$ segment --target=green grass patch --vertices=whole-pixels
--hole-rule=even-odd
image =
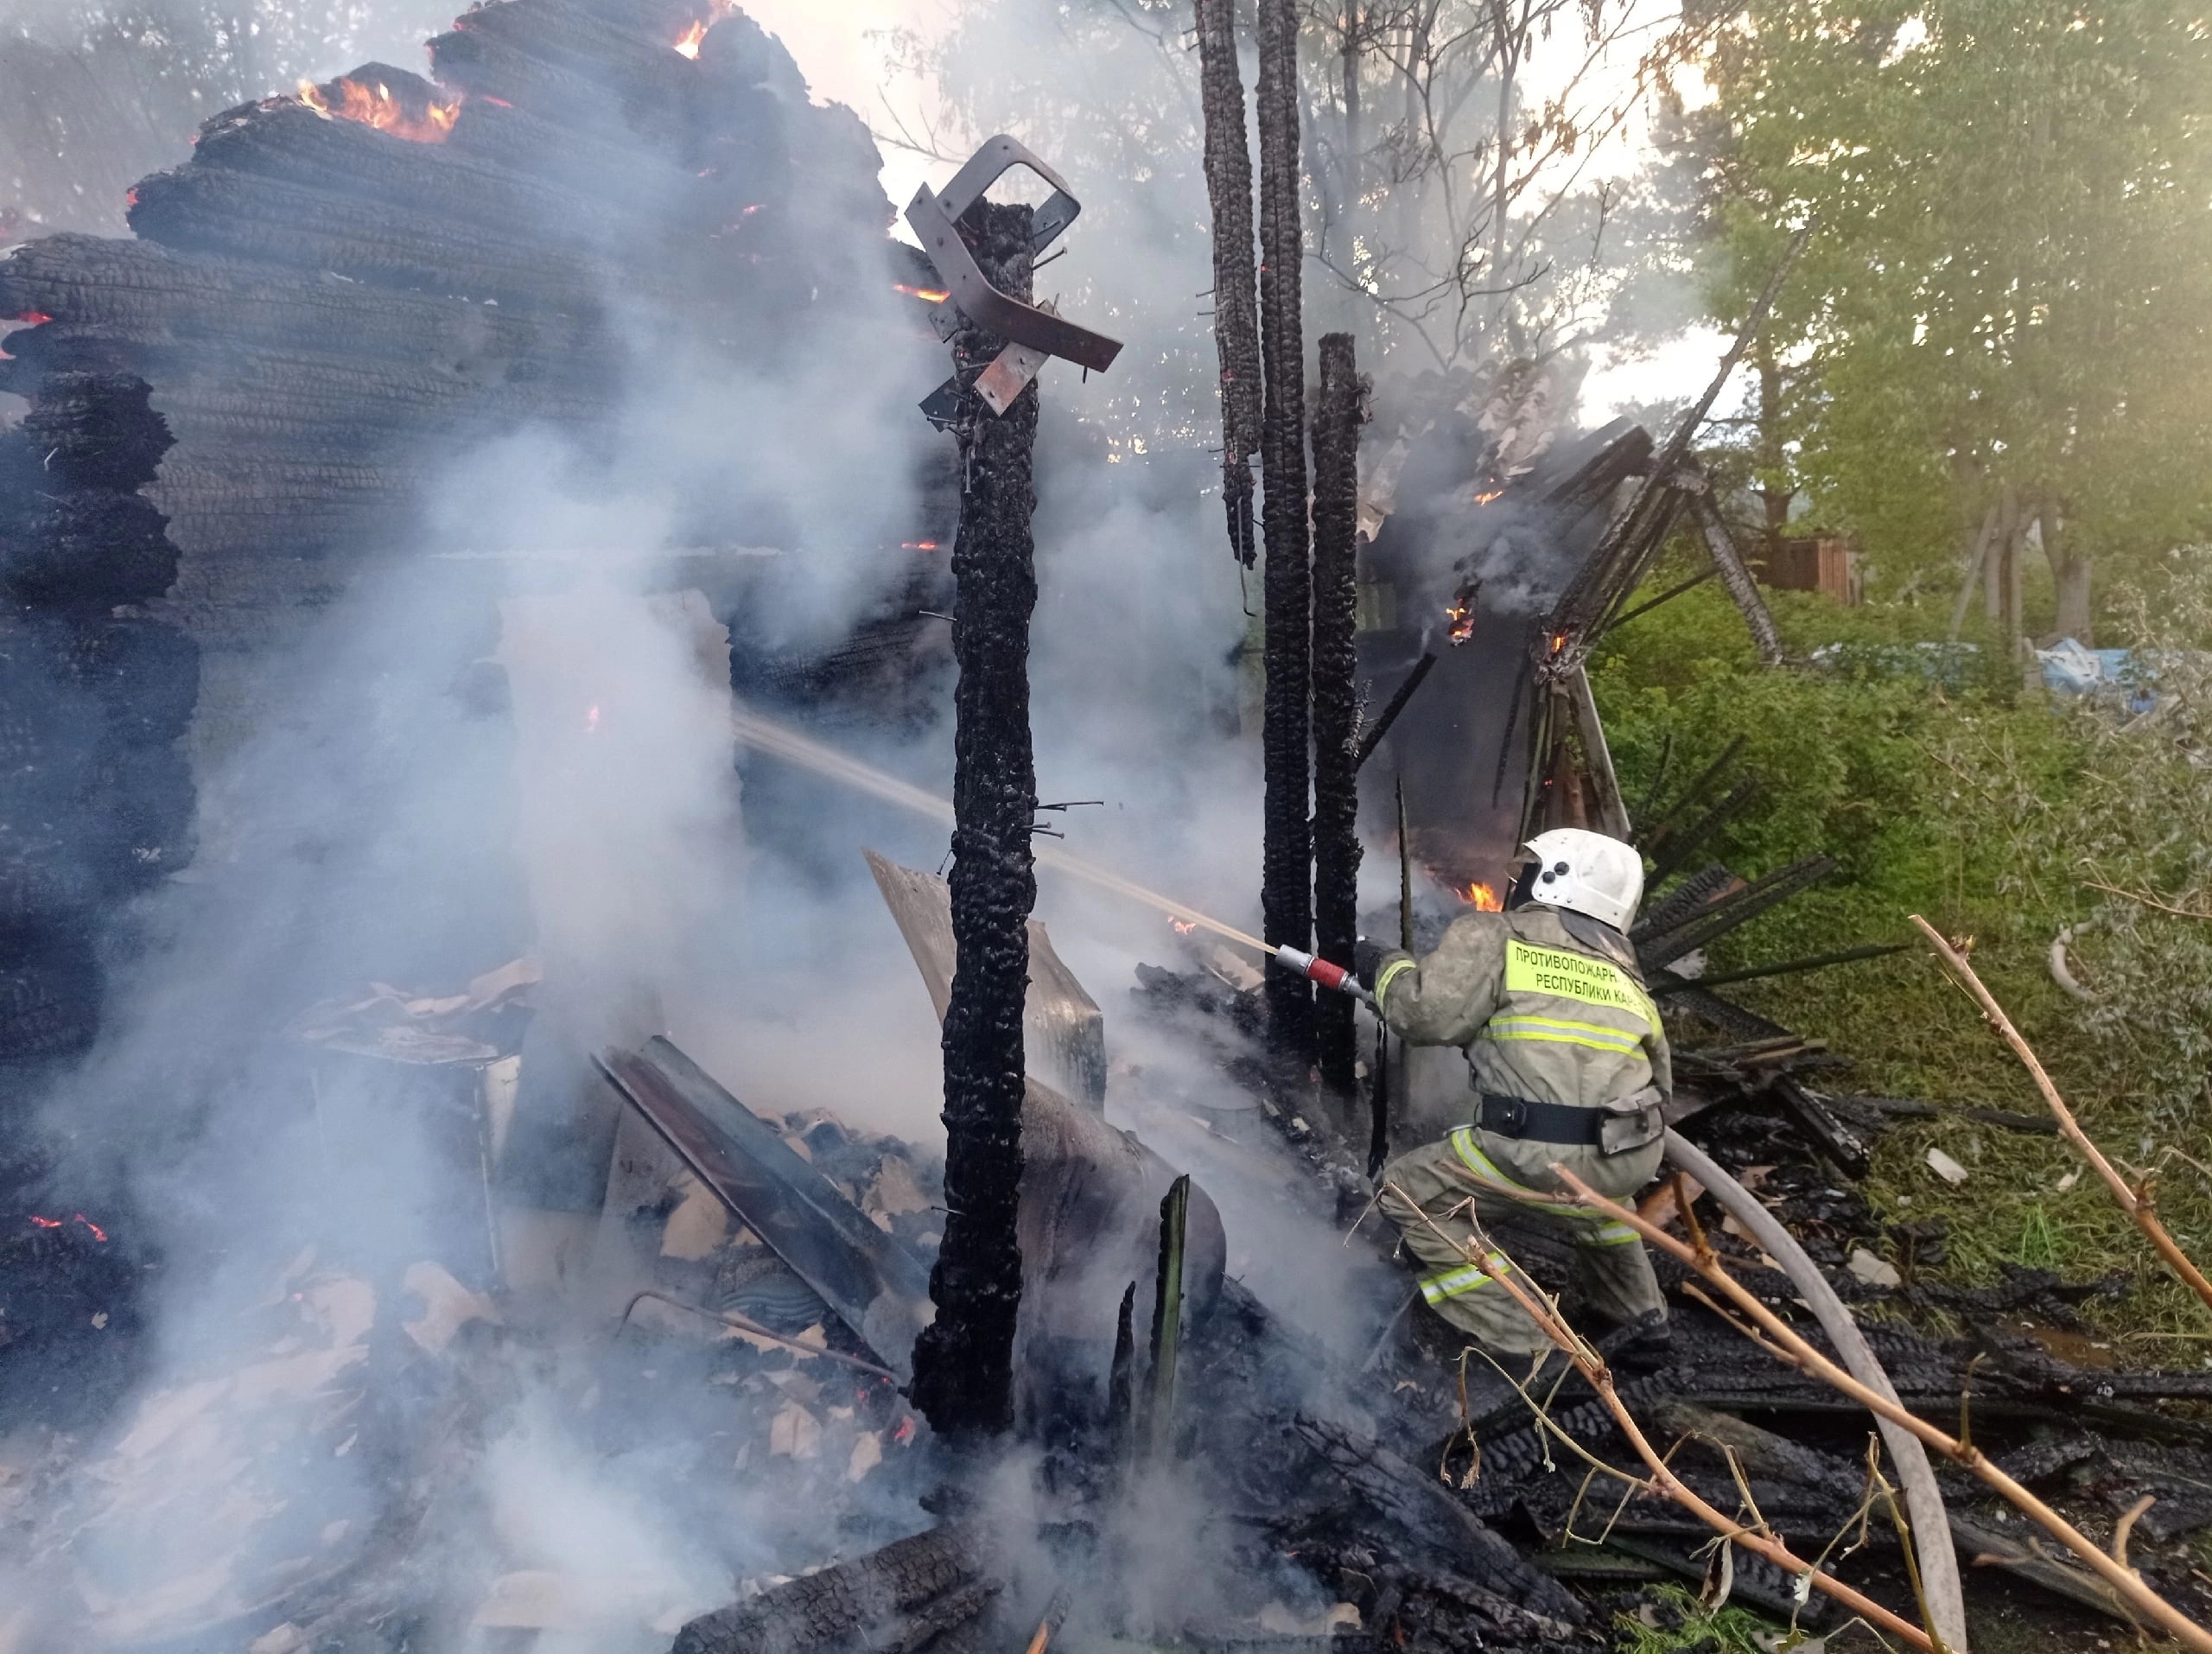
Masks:
[[[2139,733],[1985,670],[1942,682],[1912,666],[1931,618],[1926,610],[1837,609],[1807,594],[1771,595],[1792,655],[1842,639],[1873,664],[1850,670],[1763,669],[1726,595],[1708,583],[1612,634],[1591,665],[1614,756],[1632,808],[1651,792],[1662,752],[1671,747],[1666,787],[1681,787],[1738,737],[1763,794],[1697,855],[1751,877],[1819,851],[1840,863],[1834,879],[1717,943],[1708,957],[1714,971],[1772,964],[1866,943],[1917,942],[1907,916],[1917,912],[1953,938],[1971,938],[1974,965],[2034,1046],[2087,1129],[2113,1160],[2153,1173],[2160,1213],[2186,1251],[2212,1259],[2212,1174],[2200,1169],[2212,1084],[2212,922],[2170,916],[2094,888],[2092,880],[2212,908],[2212,721],[2200,731],[2187,693],[2163,728]],[[1885,1221],[1945,1221],[1944,1278],[1978,1285],[2018,1265],[2054,1269],[2073,1279],[2124,1276],[2129,1293],[2089,1307],[2091,1323],[2129,1360],[2199,1364],[2212,1346],[2212,1314],[2170,1277],[2107,1192],[2057,1138],[2013,1134],[1955,1116],[1900,1123],[1882,1139],[1865,1191]],[[1925,948],[1880,959],[1738,985],[1729,995],[1854,1059],[1828,1088],[2044,1114],[2029,1077]],[[2061,927],[2074,927],[2073,966],[2099,998],[2086,1007],[2060,991],[2048,966]],[[1967,1172],[1953,1186],[1926,1163],[1937,1148]]]
[[[1622,1638],[1616,1646],[1618,1654],[1673,1654],[1684,1650],[1726,1651],[1726,1654],[1768,1654],[1779,1628],[1750,1610],[1729,1604],[1710,1610],[1701,1607],[1694,1595],[1681,1587],[1663,1584],[1651,1587],[1649,1594],[1662,1604],[1662,1617],[1680,1620],[1664,1627],[1652,1625],[1633,1613],[1618,1614],[1614,1623]]]

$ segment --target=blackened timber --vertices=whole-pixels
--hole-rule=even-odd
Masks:
[[[1745,621],[1764,665],[1779,665],[1785,656],[1775,621],[1738,550],[1732,532],[1709,492],[1698,499],[1695,510],[1714,568]]]
[[[321,190],[253,175],[188,164],[142,180],[128,219],[137,234],[171,247],[230,255],[297,268],[332,271],[373,284],[537,304],[589,313],[607,296],[596,265],[572,250],[554,248],[512,227],[453,222],[386,203],[334,197]]]
[[[1029,710],[1028,633],[1037,592],[1031,525],[1039,394],[1033,380],[1001,417],[993,417],[971,387],[1006,341],[967,326],[953,340],[956,371],[964,387],[963,417],[957,427],[965,478],[951,564],[957,584],[953,643],[957,668],[951,903],[957,964],[944,1026],[947,1222],[930,1285],[938,1315],[916,1344],[912,1399],[940,1433],[997,1432],[1011,1422],[1011,1361],[1022,1281],[1017,1230],[1025,1070],[1023,1022],[1028,970],[1028,917],[1035,898],[1032,838],[1037,802]],[[977,201],[958,225],[982,272],[998,291],[1027,301],[1033,292],[1032,208]]]
[[[1359,758],[1357,635],[1357,453],[1365,387],[1357,372],[1353,337],[1338,332],[1319,340],[1319,389],[1313,420],[1313,678],[1314,906],[1316,945],[1322,957],[1350,965],[1357,935],[1357,885],[1362,851],[1357,829]],[[1331,993],[1318,1004],[1317,1047],[1322,1078],[1346,1094],[1354,1086],[1356,1059],[1355,1006],[1350,996]]]
[[[1386,737],[1400,715],[1438,663],[1439,657],[1433,652],[1424,652],[1380,713],[1361,735],[1355,755],[1355,769],[1362,768]]]
[[[1310,791],[1311,588],[1309,517],[1304,449],[1304,360],[1301,292],[1302,251],[1297,58],[1299,18],[1295,0],[1260,0],[1258,15],[1261,281],[1265,402],[1262,444],[1264,499],[1263,931],[1268,943],[1305,950],[1312,946],[1313,908]],[[1313,1041],[1313,997],[1305,977],[1274,970],[1266,978],[1272,1040],[1278,1056],[1295,1066],[1311,1059]]]
[[[1205,130],[1205,170],[1212,221],[1213,305],[1220,376],[1224,504],[1232,551],[1246,568],[1255,563],[1252,456],[1261,447],[1262,374],[1254,252],[1253,181],[1232,0],[1196,0]]]
[[[142,356],[260,344],[313,348],[341,338],[357,358],[467,365],[481,372],[486,365],[522,359],[563,379],[611,379],[618,360],[613,340],[594,318],[484,305],[448,296],[359,287],[308,272],[138,242],[64,233],[17,248],[0,263],[0,315],[50,315],[53,322],[10,335],[9,352],[24,360],[46,346],[48,336],[74,325]]]

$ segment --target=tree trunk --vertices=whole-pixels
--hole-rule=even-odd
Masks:
[[[1777,549],[1786,528],[1794,490],[1783,480],[1788,465],[1782,421],[1783,378],[1770,334],[1762,330],[1753,347],[1759,386],[1757,461],[1763,478],[1758,492],[1764,505],[1765,536],[1770,556]]]
[[[1310,538],[1304,449],[1304,360],[1301,311],[1302,241],[1297,66],[1298,13],[1295,0],[1260,0],[1258,106],[1260,154],[1261,307],[1264,330],[1265,404],[1262,440],[1266,563],[1264,582],[1265,630],[1263,919],[1265,938],[1270,944],[1308,949],[1312,934],[1312,831],[1309,819],[1311,646]],[[1279,1054],[1291,1061],[1310,1060],[1313,1049],[1313,996],[1304,979],[1274,971],[1268,978],[1272,1040]]]
[[[2037,518],[2044,550],[2052,572],[2056,598],[2056,630],[2061,637],[2071,637],[2086,646],[2093,646],[2092,558],[2065,538],[2060,503],[2047,493],[2040,501]]]
[[[1351,964],[1357,931],[1357,881],[1362,851],[1357,834],[1357,546],[1358,488],[1357,451],[1365,387],[1357,372],[1353,337],[1348,334],[1329,334],[1319,340],[1319,391],[1313,419],[1313,708],[1314,753],[1315,931],[1318,952],[1335,963]],[[1355,1082],[1356,1035],[1353,1001],[1332,993],[1320,1002],[1318,1056],[1324,1081],[1348,1095]]]
[[[1036,803],[1027,669],[1030,624],[1037,592],[1030,522],[1034,506],[1032,469],[1039,398],[1034,382],[996,419],[971,394],[958,432],[966,478],[951,564],[957,582],[953,641],[957,663],[954,862],[950,883],[957,965],[944,1026],[947,1223],[930,1287],[938,1314],[915,1345],[911,1397],[938,1432],[1001,1431],[1011,1422],[1010,1373],[1022,1275],[1017,1231],[1025,1070],[1023,1020],[1028,971],[1028,916],[1035,902],[1032,836]],[[1031,208],[978,202],[960,224],[984,273],[1000,290],[1027,300],[1032,289]],[[969,327],[955,338],[955,364],[965,383],[987,366],[1005,342]]]
[[[1224,505],[1232,552],[1246,568],[1255,561],[1251,456],[1261,447],[1262,373],[1254,254],[1253,180],[1235,31],[1235,0],[1196,0],[1205,130],[1205,170],[1213,225],[1214,320],[1220,366]]]

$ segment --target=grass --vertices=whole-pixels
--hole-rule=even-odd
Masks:
[[[1658,1600],[1679,1622],[1663,1628],[1651,1625],[1632,1613],[1616,1615],[1615,1625],[1622,1638],[1616,1645],[1617,1654],[1673,1654],[1684,1650],[1725,1651],[1726,1654],[1766,1654],[1777,1638],[1777,1628],[1763,1618],[1742,1607],[1726,1605],[1712,1611],[1700,1606],[1695,1596],[1681,1587],[1662,1584],[1651,1587],[1649,1594]]]
[[[1726,595],[1708,585],[1619,630],[1592,665],[1625,795],[1643,798],[1670,735],[1675,785],[1696,773],[1735,736],[1766,787],[1759,804],[1700,855],[1753,875],[1820,850],[1841,863],[1834,879],[1716,944],[1709,958],[1714,970],[1788,960],[1866,942],[1916,941],[1906,917],[1917,911],[1949,936],[1974,938],[1974,966],[2035,1047],[2091,1136],[2118,1162],[2156,1170],[2159,1212],[2185,1251],[2212,1258],[2212,1178],[2194,1163],[2202,1131],[2202,1066],[2189,1059],[2195,1002],[2157,992],[2159,966],[2193,975],[2191,920],[2129,938],[2139,993],[2171,1001],[2167,1017],[2088,1017],[2050,978],[2047,951],[2060,926],[2080,923],[2101,899],[2082,887],[2064,830],[2075,817],[2108,834],[2113,808],[2088,795],[2101,778],[2079,728],[2041,696],[1996,680],[1938,685],[1916,675],[1763,671]],[[2094,1329],[2134,1363],[2204,1364],[2212,1314],[2168,1274],[2103,1186],[2057,1138],[2013,1134],[1955,1116],[1897,1122],[1881,1141],[1864,1191],[1885,1223],[1945,1221],[1946,1261],[1936,1270],[1885,1247],[1897,1265],[1969,1286],[1996,1281],[2008,1264],[2050,1269],[2074,1280],[2120,1276],[2128,1291],[2084,1311]],[[1905,953],[1815,973],[1748,983],[1730,991],[1745,1003],[1855,1059],[1838,1088],[2044,1114],[2029,1077],[1923,945]],[[1775,593],[1777,614],[1794,654],[1827,640],[1909,645],[1929,618],[1923,612],[1840,611],[1811,596]],[[2166,783],[2191,796],[2138,802],[2136,814],[2190,821],[2208,805],[2185,765]],[[1940,1148],[1968,1174],[1955,1186],[1927,1166],[1928,1150]],[[2183,881],[2145,875],[2142,883],[2169,890]]]

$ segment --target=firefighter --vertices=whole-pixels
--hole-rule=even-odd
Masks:
[[[1548,1167],[1557,1161],[1605,1197],[1625,1199],[1655,1176],[1662,1153],[1661,1104],[1672,1095],[1669,1046],[1626,936],[1643,892],[1642,858],[1631,846],[1596,832],[1563,828],[1532,838],[1502,912],[1473,912],[1457,919],[1425,959],[1362,943],[1356,969],[1386,1024],[1408,1043],[1463,1047],[1472,1094],[1470,1122],[1440,1142],[1400,1156],[1385,1169],[1380,1201],[1420,1270],[1424,1299],[1444,1320],[1497,1356],[1529,1355],[1551,1346],[1534,1322],[1469,1255],[1489,1220],[1516,1210],[1565,1230],[1573,1241],[1586,1301],[1607,1327],[1638,1326],[1628,1341],[1654,1355],[1665,1347],[1666,1312],[1649,1261],[1635,1231],[1573,1204],[1541,1199],[1563,1188]],[[1515,1188],[1537,1196],[1533,1204],[1506,1192]]]

